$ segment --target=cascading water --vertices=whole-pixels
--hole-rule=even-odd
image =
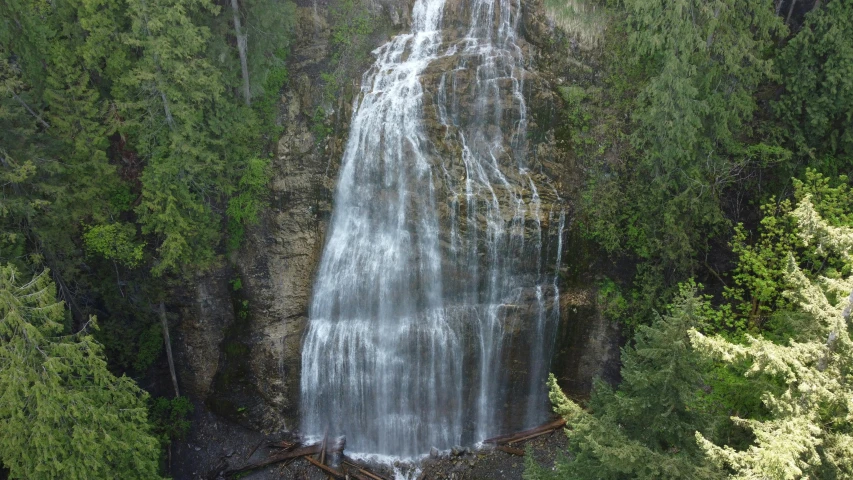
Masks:
[[[565,217],[558,197],[546,178],[529,164],[523,57],[516,38],[521,0],[467,0],[465,27],[458,39],[443,39],[444,0],[417,0],[412,11],[412,31],[378,48],[376,62],[364,76],[343,158],[331,222],[315,285],[302,358],[302,431],[309,435],[346,435],[348,451],[410,457],[459,444],[471,444],[508,429],[530,426],[543,420],[548,411],[544,384],[559,307],[555,268],[559,263]],[[503,413],[505,404],[523,409],[524,415]]]

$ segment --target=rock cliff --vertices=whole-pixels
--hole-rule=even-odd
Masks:
[[[298,428],[301,344],[306,324],[311,291],[331,212],[334,188],[351,113],[351,103],[371,57],[355,58],[346,65],[332,65],[333,52],[342,46],[331,43],[333,20],[329,13],[338,1],[298,1],[297,31],[290,61],[290,80],[281,97],[280,122],[284,129],[275,155],[269,206],[257,226],[247,231],[245,245],[220,268],[196,280],[196,288],[182,296],[180,304],[169,305],[181,315],[174,336],[180,385],[202,410],[190,443],[217,442],[210,434],[216,422],[236,423],[251,431],[274,432]],[[528,139],[539,173],[550,178],[556,188],[543,196],[543,203],[554,203],[558,194],[568,205],[567,230],[571,227],[572,199],[580,177],[572,151],[559,141],[562,102],[555,90],[573,64],[559,58],[570,53],[556,50],[555,31],[546,21],[541,0],[523,0],[522,48],[527,62],[523,90],[529,111]],[[576,396],[587,392],[593,376],[611,373],[618,364],[618,332],[597,312],[594,290],[587,285],[594,272],[580,266],[582,272],[560,298],[561,321],[555,353],[560,360],[551,365]],[[405,28],[409,21],[412,1],[367,0],[375,28],[364,42],[374,48]],[[444,35],[451,40],[465,34],[458,19],[467,17],[465,0],[447,0]],[[185,448],[181,461],[203,468],[221,453],[219,445],[207,445],[200,454]],[[435,92],[444,75],[459,59],[451,58],[432,64],[422,79]],[[427,131],[439,147],[445,134],[437,109],[427,109]],[[567,235],[564,262],[587,265],[586,259],[577,258],[574,240]],[[340,87],[331,94],[319,77],[334,68]],[[508,354],[522,356],[526,347],[516,343]],[[459,111],[465,114],[464,84]],[[517,322],[508,326],[522,330],[528,327]],[[458,77],[461,85],[472,80]],[[509,375],[524,376],[521,369]]]

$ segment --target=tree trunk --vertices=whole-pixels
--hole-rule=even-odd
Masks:
[[[785,22],[786,25],[789,25],[792,14],[796,4],[796,0],[792,0],[787,16]]]
[[[13,91],[9,87],[7,89],[14,99],[22,105],[34,118],[46,128],[50,128],[50,125],[44,120],[35,112],[29,107],[26,102],[22,99]]]
[[[174,121],[170,109],[167,96],[160,86],[161,84],[160,80],[158,75],[157,85],[160,92],[161,98],[162,100],[167,123],[171,130],[174,128]]]
[[[243,81],[243,94],[246,105],[251,105],[250,90],[250,84],[247,60],[247,37],[243,32],[241,24],[239,9],[238,0],[231,0],[231,4],[233,12],[233,18],[237,41],[238,50],[240,58]]]
[[[159,313],[160,315],[163,333],[167,356],[168,363],[176,397],[180,396],[174,363],[169,333],[168,324],[164,302],[161,301],[159,305]]]
[[[714,37],[714,31],[712,31],[708,34],[706,42],[706,48],[709,49],[713,43]],[[714,18],[715,20],[719,17],[720,11],[719,7],[717,7],[714,12]]]

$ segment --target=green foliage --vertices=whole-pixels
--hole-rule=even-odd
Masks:
[[[634,346],[623,350],[622,384],[615,390],[601,383],[595,385],[589,413],[563,395],[551,376],[551,398],[557,412],[568,420],[571,460],[561,459],[552,473],[528,461],[525,478],[721,478],[729,472],[732,478],[846,478],[853,474],[853,393],[847,379],[853,370],[853,345],[849,337],[850,310],[853,299],[853,225],[849,224],[853,203],[845,176],[835,181],[809,170],[802,181],[795,181],[795,202],[787,202],[778,214],[767,206],[760,244],[739,246],[738,277],[745,291],[764,296],[766,322],[759,328],[738,325],[730,304],[715,309],[691,282],[682,286],[668,314],[636,329]],[[721,329],[729,337],[704,335]],[[824,221],[821,210],[834,220]]]
[[[134,371],[142,373],[146,371],[155,362],[162,352],[164,347],[164,339],[162,329],[160,325],[156,323],[151,323],[144,329],[136,342],[138,347],[133,364]]]
[[[759,237],[755,243],[749,243],[749,232],[741,225],[736,226],[731,245],[733,253],[738,256],[738,263],[732,273],[732,285],[726,288],[724,295],[735,303],[735,313],[724,327],[735,332],[760,329],[772,312],[785,307],[787,302],[781,295],[780,287],[784,286],[786,255],[800,244],[795,232],[793,219],[789,215],[792,209],[791,203],[788,199],[778,203],[773,199],[761,207],[763,215],[759,228]]]
[[[637,127],[632,140],[639,156],[633,202],[639,210],[637,227],[644,232],[631,248],[645,258],[656,258],[682,272],[690,272],[694,252],[706,250],[707,238],[722,232],[726,224],[720,208],[724,189],[731,185],[744,157],[741,139],[756,108],[753,93],[760,82],[771,74],[771,63],[762,54],[782,29],[781,21],[775,16],[772,2],[717,1],[708,3],[691,0],[662,3],[645,0],[632,0],[625,3],[630,27],[628,39],[631,50],[650,72],[649,80],[638,96],[634,112]]]
[[[611,321],[624,320],[623,316],[627,313],[628,303],[624,297],[620,288],[613,280],[607,278],[599,283],[598,294],[598,304],[601,312]]]
[[[743,225],[738,225],[731,243],[732,251],[739,259],[732,273],[732,285],[725,289],[724,295],[731,302],[728,307],[734,312],[719,329],[730,332],[761,331],[773,313],[790,309],[793,305],[781,294],[791,287],[787,284],[788,254],[795,254],[800,261],[800,267],[811,278],[821,275],[837,276],[848,273],[849,266],[840,259],[829,256],[824,252],[809,248],[803,240],[796,219],[793,215],[796,204],[787,199],[778,202],[772,200],[760,208],[763,215],[755,236],[751,235]],[[853,226],[853,199],[847,178],[843,176],[833,180],[807,168],[804,181],[794,179],[794,198],[799,201],[808,196],[818,212],[834,226]]]
[[[616,391],[602,383],[596,383],[589,413],[563,395],[552,376],[549,382],[554,410],[566,419],[571,428],[566,430],[574,460],[559,462],[554,475],[549,476],[534,468],[529,468],[526,478],[597,478],[721,478],[720,474],[704,460],[694,441],[694,431],[711,427],[711,416],[696,399],[705,386],[703,379],[707,365],[691,348],[688,332],[690,328],[703,327],[710,307],[706,300],[696,295],[696,285],[686,284],[681,289],[668,315],[660,316],[651,326],[638,326],[635,338],[636,346],[623,349],[622,383]]]
[[[148,158],[148,165],[143,174],[142,201],[136,209],[144,233],[157,235],[161,241],[158,248],[159,261],[151,271],[156,275],[176,269],[184,264],[203,266],[210,264],[219,229],[208,198],[225,182],[227,163],[217,147],[219,141],[217,133],[210,128],[217,115],[216,107],[223,102],[224,87],[220,73],[202,56],[210,35],[208,28],[196,24],[192,18],[217,12],[217,8],[205,0],[163,0],[158,2],[140,1],[128,2],[128,13],[132,27],[126,42],[143,53],[119,81],[118,93],[124,123],[123,128],[139,147],[141,154]],[[150,95],[138,96],[138,91],[148,91]]]
[[[237,303],[237,317],[241,320],[247,320],[249,313],[249,304],[248,300],[242,300]]]
[[[269,134],[274,138],[283,131],[282,127],[277,125],[278,106],[280,102],[280,91],[286,84],[289,78],[287,67],[283,64],[274,66],[268,70],[263,85],[265,93],[254,101],[253,106],[262,122],[273,130]],[[286,56],[283,52],[278,54],[283,58]]]
[[[296,4],[292,1],[248,0],[243,0],[242,4],[245,15],[245,28],[248,34],[248,60],[253,93],[253,97],[276,101],[287,76],[286,61],[289,50],[296,18]]]
[[[172,442],[184,439],[191,425],[189,418],[188,418],[195,408],[187,397],[180,396],[174,398],[156,397],[150,402],[149,415],[154,431],[162,446],[165,447]]]
[[[360,4],[359,0],[342,0],[331,5],[329,12],[331,28],[330,44],[334,50],[332,58],[332,63],[339,63],[354,50],[360,48],[364,38],[373,32],[374,26],[367,8]]]
[[[711,358],[743,368],[746,378],[770,379],[782,388],[764,390],[761,401],[770,413],[764,417],[733,415],[733,423],[751,431],[755,439],[750,448],[737,450],[717,443],[697,433],[698,444],[714,462],[735,471],[735,478],[846,478],[853,474],[853,389],[847,379],[853,369],[853,344],[849,335],[850,311],[853,300],[853,272],[843,276],[808,278],[793,255],[789,252],[786,272],[787,296],[799,310],[808,316],[815,327],[801,331],[785,344],[778,344],[759,336],[747,336],[743,344],[732,343],[721,337],[707,337],[694,330],[689,333],[696,349]],[[853,264],[853,228],[833,226],[821,218],[807,195],[792,213],[804,244],[814,251],[821,251]]]
[[[665,451],[629,436],[618,423],[613,423],[612,419],[587,412],[564,395],[552,374],[549,379],[550,397],[555,412],[563,417],[571,427],[566,429],[570,444],[570,450],[575,456],[574,461],[559,457],[553,470],[547,470],[535,464],[534,460],[526,460],[525,480],[594,479],[622,479],[626,478],[647,479],[708,479],[723,478],[722,474],[712,466],[689,454],[675,449]]]
[[[853,172],[853,34],[853,4],[845,0],[828,2],[822,7],[806,15],[804,25],[798,34],[792,38],[779,54],[777,65],[785,89],[784,93],[774,105],[774,109],[784,127],[784,133],[795,151],[812,165],[824,172],[834,175]]]
[[[269,160],[258,158],[250,158],[247,162],[239,181],[238,188],[238,194],[230,199],[226,211],[229,221],[228,225],[229,231],[228,247],[233,250],[237,249],[242,241],[244,233],[244,225],[250,225],[258,222],[258,215],[263,205],[262,196],[267,190],[270,179],[269,166]]]
[[[327,116],[325,110],[322,106],[317,106],[311,119],[311,130],[314,135],[315,141],[318,145],[323,144],[328,137],[334,132],[331,126],[327,124]],[[334,76],[326,74],[322,74],[327,86],[332,84],[335,80]]]
[[[46,271],[22,285],[13,266],[0,266],[0,463],[10,469],[11,478],[42,479],[64,478],[73,479],[113,478],[118,471],[126,478],[157,479],[158,441],[149,433],[145,400],[147,396],[127,377],[116,378],[107,369],[100,346],[88,333],[66,334],[63,324],[66,314],[62,303],[55,300],[55,288]]]
[[[690,347],[687,332],[689,328],[703,328],[710,308],[708,302],[696,295],[696,285],[685,284],[676,298],[668,315],[658,317],[651,326],[638,326],[635,336],[635,346],[622,351],[622,381],[617,394],[604,389],[598,392],[591,404],[593,410],[623,426],[625,431],[654,448],[689,450],[692,443],[693,431],[707,423],[702,412],[690,408],[693,398],[703,385],[702,376],[703,367]]]
[[[126,223],[114,223],[110,224],[86,227],[83,237],[84,243],[89,251],[100,255],[109,260],[115,261],[131,268],[138,266],[142,260],[144,244],[135,242],[136,230],[134,226]]]
[[[347,80],[355,73],[354,69],[359,67],[368,61],[371,48],[371,44],[368,40],[378,26],[377,19],[371,17],[369,9],[363,4],[363,0],[341,0],[330,5],[329,10],[330,37],[329,44],[331,54],[328,68],[326,72],[320,73],[323,84],[323,101],[328,104],[336,101]],[[325,118],[325,112],[318,107],[312,120],[312,128],[315,132],[315,137],[324,139],[330,132],[324,124]]]
[[[607,34],[609,61],[605,102],[564,91],[568,118],[577,118],[591,105],[596,109],[592,119],[602,115],[612,133],[585,134],[580,121],[581,129],[572,135],[572,147],[587,156],[580,223],[584,235],[598,242],[609,254],[629,255],[638,262],[628,309],[637,313],[630,324],[651,322],[653,310],[662,308],[674,296],[676,284],[706,269],[703,259],[729,234],[731,222],[726,213],[740,210],[742,198],[753,187],[759,172],[788,161],[791,152],[758,137],[759,91],[775,76],[771,54],[777,39],[786,31],[771,1],[747,2],[738,0],[657,2],[646,0],[629,0],[612,4],[612,13],[617,20]],[[578,149],[578,143],[593,139],[591,145]]]
[[[116,127],[109,121],[108,106],[97,90],[91,85],[79,54],[85,50],[84,37],[74,21],[76,8],[63,2],[54,8],[43,2],[23,0],[0,5],[4,20],[0,29],[0,50],[3,84],[2,112],[0,120],[3,124],[2,150],[9,161],[3,162],[2,169],[26,167],[26,178],[10,178],[14,182],[5,192],[7,206],[3,230],[29,237],[28,251],[33,252],[33,242],[41,252],[30,258],[42,261],[46,255],[57,273],[67,274],[75,272],[82,255],[71,237],[80,235],[82,221],[103,222],[110,214],[109,204],[104,201],[119,182],[114,168],[107,160],[107,138]],[[20,251],[20,244],[16,240],[14,249]]]
[[[591,117],[591,113],[584,107],[583,103],[589,94],[582,88],[577,86],[565,86],[558,89],[558,90],[564,102],[564,110],[565,120],[569,128],[570,134],[570,146],[579,150],[595,142],[594,140],[588,133]]]
[[[296,5],[293,1],[239,0],[238,5],[243,34],[246,41],[246,58],[250,87],[251,107],[262,127],[255,131],[269,143],[276,141],[281,131],[281,126],[277,124],[281,90],[288,78],[287,61],[296,18]],[[211,37],[207,43],[206,57],[222,74],[222,81],[227,87],[243,92],[242,68],[238,54],[236,34],[231,6],[225,1],[227,11],[204,22],[210,27]],[[261,151],[253,151],[251,155],[259,155]]]

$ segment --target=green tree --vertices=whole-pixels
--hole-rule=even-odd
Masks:
[[[737,334],[748,330],[754,333],[764,330],[773,315],[792,308],[792,303],[782,294],[791,287],[787,281],[788,257],[792,252],[798,260],[799,266],[812,280],[819,275],[836,274],[845,269],[845,263],[841,258],[828,252],[808,247],[801,236],[797,220],[793,213],[797,202],[809,197],[816,210],[833,226],[853,226],[853,199],[846,175],[833,180],[812,169],[806,169],[803,180],[793,179],[794,198],[776,202],[773,198],[760,208],[763,216],[756,232],[751,233],[741,224],[736,227],[731,247],[738,260],[731,274],[733,283],[725,289],[724,295],[730,300],[732,315],[723,316],[728,323],[721,327],[731,333]]]
[[[779,53],[777,64],[785,92],[774,105],[774,109],[785,128],[785,135],[791,143],[794,150],[811,164],[830,174],[853,174],[853,34],[853,2],[846,0],[838,0],[829,2],[806,15],[803,27]]]
[[[564,458],[558,460],[553,470],[540,467],[530,455],[525,460],[524,480],[599,479],[603,480],[632,478],[641,479],[705,479],[724,478],[720,472],[705,462],[677,450],[662,451],[628,435],[619,425],[585,410],[579,405],[566,397],[557,384],[552,374],[549,379],[550,397],[556,413],[566,419],[570,427],[565,431],[570,440],[570,451],[576,456],[572,461]]]
[[[656,2],[647,0],[627,0],[625,4],[629,51],[648,73],[648,81],[640,91],[633,109],[636,127],[631,139],[639,158],[628,188],[633,201],[625,202],[627,209],[635,208],[640,211],[626,214],[636,231],[627,237],[628,245],[641,257],[661,261],[669,267],[689,274],[696,251],[704,251],[709,234],[720,233],[726,221],[720,208],[725,189],[735,182],[747,163],[755,161],[755,155],[746,151],[743,140],[757,106],[753,95],[759,83],[772,75],[772,64],[764,55],[765,50],[782,30],[781,20],[775,16],[771,1],[745,2],[737,0]]]
[[[4,195],[14,207],[7,211],[2,227],[7,238],[14,235],[18,240],[16,258],[29,253],[29,260],[50,266],[65,298],[69,300],[78,322],[85,322],[86,315],[71,298],[94,283],[83,267],[83,250],[79,247],[83,224],[102,224],[120,213],[109,200],[122,185],[115,166],[108,157],[109,137],[116,129],[114,112],[93,78],[104,78],[103,57],[83,55],[92,48],[85,31],[80,26],[91,19],[80,14],[81,3],[74,1],[43,2],[36,0],[16,0],[0,4],[4,20],[0,31],[0,53],[6,66],[3,77],[15,79],[15,86],[5,88],[15,102],[5,102],[4,108],[10,115],[18,103],[12,129],[4,129],[1,148],[6,151],[7,164],[27,165],[27,176],[7,184]],[[114,45],[104,40],[102,53],[106,56]],[[24,135],[15,140],[9,138],[7,133]]]
[[[651,326],[638,326],[635,346],[623,349],[623,381],[616,391],[602,383],[596,384],[588,412],[564,396],[552,376],[549,382],[551,399],[557,413],[565,417],[570,427],[566,430],[574,460],[558,462],[555,476],[550,476],[530,463],[527,478],[575,478],[606,479],[629,478],[720,478],[719,472],[706,462],[694,442],[694,431],[710,428],[711,416],[698,407],[697,395],[705,385],[703,378],[709,364],[693,351],[688,334],[689,329],[704,326],[710,307],[706,300],[696,296],[694,284],[683,286],[668,315],[660,316]]]
[[[849,333],[853,295],[853,272],[809,279],[793,256],[789,254],[786,275],[790,288],[786,293],[799,308],[813,319],[815,327],[801,332],[784,346],[762,338],[749,336],[745,344],[736,344],[719,337],[707,337],[693,329],[690,333],[692,344],[705,355],[728,363],[748,365],[747,377],[773,377],[786,386],[781,393],[766,391],[761,398],[772,414],[768,419],[732,417],[733,422],[753,432],[756,441],[745,450],[737,450],[715,444],[700,433],[695,434],[699,444],[713,461],[734,471],[734,478],[771,478],[788,479],[811,478],[847,478],[853,475],[853,385],[849,382],[853,367],[853,345]],[[792,215],[796,218],[801,239],[814,250],[826,250],[853,266],[853,228],[833,226],[822,219],[808,196],[802,199]]]
[[[155,274],[176,270],[185,265],[203,267],[211,263],[219,237],[218,219],[213,210],[215,202],[222,200],[222,192],[228,189],[228,163],[223,151],[224,135],[211,122],[219,113],[215,110],[226,103],[221,75],[203,55],[210,36],[209,29],[195,20],[218,12],[218,8],[207,0],[135,0],[128,2],[128,15],[131,20],[131,30],[124,40],[142,52],[132,68],[121,78],[116,92],[124,121],[123,129],[148,163],[142,175],[142,200],[136,209],[144,233],[155,235],[158,240],[158,260],[152,269]]]
[[[158,442],[149,431],[145,394],[127,377],[117,378],[110,373],[102,356],[102,349],[85,330],[69,335],[63,326],[66,315],[63,304],[55,299],[55,288],[46,270],[26,283],[20,282],[15,267],[0,266],[0,462],[8,468],[12,478],[41,479],[65,478],[69,479],[158,478]],[[95,326],[93,317],[89,325]]]
[[[773,77],[773,61],[768,53],[785,29],[770,0],[750,2],[739,0],[680,0],[665,2],[649,0],[626,0],[618,4],[622,45],[616,72],[632,77],[632,85],[624,94],[637,97],[622,109],[632,119],[625,132],[630,144],[621,148],[623,166],[597,160],[591,164],[583,201],[583,223],[591,228],[589,234],[611,252],[632,254],[638,259],[633,308],[642,311],[642,322],[649,322],[653,308],[661,308],[675,293],[674,285],[696,274],[702,258],[729,229],[730,221],[725,215],[732,189],[747,185],[752,172],[781,161],[790,156],[784,148],[763,144],[752,129],[758,106],[756,95],[760,85]]]

